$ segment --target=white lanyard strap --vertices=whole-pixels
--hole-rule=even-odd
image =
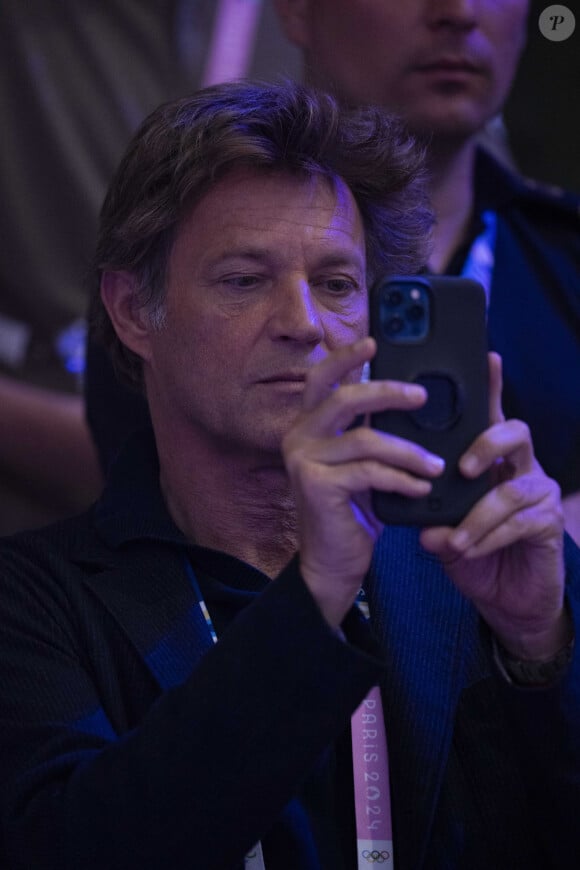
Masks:
[[[258,841],[255,845],[246,855],[244,861],[244,866],[245,870],[265,870],[262,848],[260,841]]]
[[[358,864],[358,870],[377,864],[386,870],[393,868],[393,846],[387,746],[381,695],[378,686],[373,688],[353,715],[351,723]]]
[[[378,865],[385,870],[393,870],[393,850],[391,804],[388,758],[385,724],[380,687],[374,686],[351,717],[351,728],[357,847],[357,864],[358,870]],[[355,603],[365,620],[371,619],[365,591],[361,587]]]

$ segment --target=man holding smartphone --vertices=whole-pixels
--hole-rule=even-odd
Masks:
[[[491,347],[502,355],[504,371],[503,403],[507,414],[525,420],[531,428],[538,459],[562,489],[567,530],[580,542],[580,394],[577,387],[580,358],[580,200],[576,196],[548,188],[515,175],[479,145],[486,125],[499,114],[509,93],[526,38],[529,0],[413,0],[403,3],[392,0],[274,0],[288,37],[303,50],[306,80],[338,94],[347,104],[374,103],[399,113],[426,148],[430,175],[430,194],[437,218],[428,265],[430,271],[476,278],[485,286],[488,297],[488,334]]]
[[[101,335],[125,376],[143,386],[154,426],[128,442],[95,509],[73,520],[5,541],[0,552],[0,808],[5,867],[41,870],[188,869],[316,870],[380,865],[471,870],[573,867],[580,849],[580,662],[573,643],[580,605],[580,556],[570,540],[564,548],[559,487],[540,469],[526,425],[502,417],[500,359],[490,356],[490,424],[459,459],[466,478],[492,472],[493,486],[456,528],[383,527],[371,510],[372,489],[421,498],[444,468],[442,458],[412,443],[351,422],[384,409],[417,410],[427,399],[421,386],[386,380],[363,382],[360,374],[377,349],[368,332],[368,285],[384,271],[414,272],[422,260],[429,222],[421,157],[398,123],[378,109],[347,112],[333,98],[296,86],[229,84],[160,107],[136,134],[113,180],[101,215],[94,314]]]

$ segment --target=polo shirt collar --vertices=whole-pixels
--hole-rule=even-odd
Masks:
[[[182,546],[187,545],[187,540],[172,520],[162,494],[159,481],[159,461],[152,428],[149,426],[134,433],[124,446],[113,464],[104,490],[94,509],[94,523],[99,534],[111,548],[118,548],[133,541],[146,539]]]

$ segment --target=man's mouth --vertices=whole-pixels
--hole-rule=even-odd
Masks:
[[[280,382],[299,383],[304,383],[306,379],[306,372],[302,371],[291,371],[287,371],[276,373],[260,379],[260,383],[276,383]]]
[[[464,74],[480,74],[484,71],[482,65],[469,58],[461,56],[445,55],[441,55],[418,65],[416,69],[420,72],[428,73],[455,74],[459,75]]]

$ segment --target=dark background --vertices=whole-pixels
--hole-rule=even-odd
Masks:
[[[564,3],[576,16],[576,29],[570,38],[562,42],[553,42],[542,36],[538,27],[539,14],[552,3],[531,1],[528,42],[510,98],[503,112],[514,160],[524,174],[542,181],[571,189],[580,195],[580,1],[568,0]]]

